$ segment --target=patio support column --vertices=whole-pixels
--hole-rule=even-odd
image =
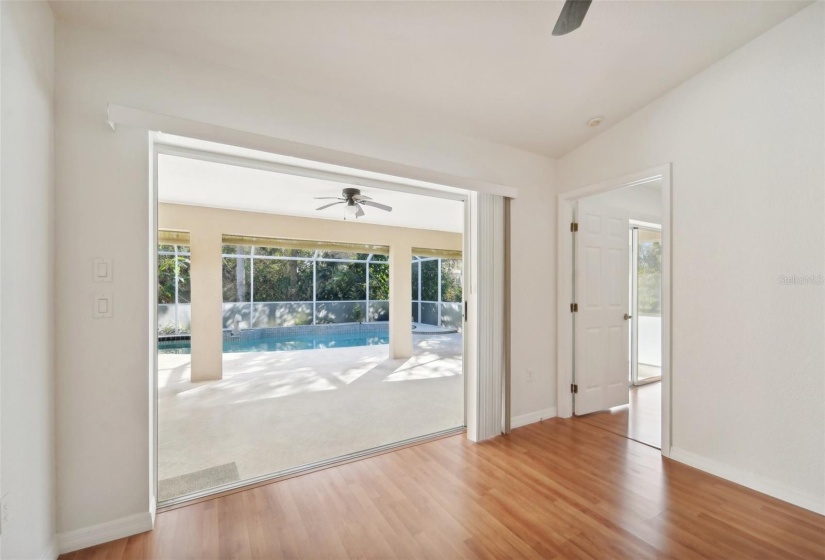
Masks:
[[[190,238],[191,324],[191,378],[193,382],[222,379],[222,349],[223,345],[222,324],[222,236],[220,232],[206,227],[191,229]]]
[[[411,357],[413,349],[411,323],[412,298],[411,291],[411,273],[412,247],[408,244],[392,244],[390,248],[389,262],[390,270],[389,330],[390,340],[390,359],[402,359]]]

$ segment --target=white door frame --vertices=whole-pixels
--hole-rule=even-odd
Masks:
[[[671,355],[672,312],[671,305],[672,252],[671,163],[667,164],[558,194],[557,215],[557,407],[558,417],[569,418],[573,413],[573,403],[571,389],[573,374],[573,315],[570,311],[573,291],[573,233],[569,230],[575,202],[580,199],[620,188],[661,180],[662,206],[662,400],[661,453],[668,458],[671,452],[671,401],[672,364]]]
[[[149,238],[150,288],[148,296],[149,309],[150,395],[150,510],[154,518],[157,507],[158,463],[158,430],[157,301],[158,155],[167,155],[280,173],[343,182],[352,182],[354,176],[271,162],[167,144],[150,132]],[[464,203],[463,260],[463,301],[469,308],[469,321],[465,315],[462,336],[462,366],[465,383],[464,400],[464,426],[455,430],[464,430],[468,439],[475,442],[477,429],[478,394],[469,392],[477,386],[477,344],[475,340],[478,329],[474,266],[476,262],[477,245],[472,234],[477,219],[472,203],[475,194],[471,191],[459,192],[431,189],[383,180],[358,179],[359,183],[374,188],[458,201]],[[273,481],[285,477],[284,472],[238,481],[236,488],[251,487],[266,481]],[[220,495],[227,488],[216,491],[209,490],[180,499],[170,501],[174,506],[208,496]],[[324,465],[352,460],[375,452],[367,450],[342,457],[320,462]],[[317,469],[314,464],[290,470],[288,477]],[[387,449],[408,444],[408,442],[386,445]],[[425,435],[418,439],[422,441],[433,436]]]

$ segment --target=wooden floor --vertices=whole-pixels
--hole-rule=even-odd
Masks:
[[[468,443],[463,434],[260,487],[159,514],[155,531],[62,556],[67,560],[143,558],[181,559],[278,558],[596,558],[600,559],[689,558],[825,558],[825,518],[663,458],[657,450],[577,420],[553,419],[514,430],[512,434],[479,444]]]
[[[629,404],[619,407],[578,417],[578,420],[660,449],[661,445],[661,381],[630,388]]]

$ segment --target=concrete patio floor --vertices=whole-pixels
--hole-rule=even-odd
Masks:
[[[218,381],[190,383],[190,355],[164,354],[158,355],[158,479],[163,482],[159,500],[171,499],[169,480],[218,467],[237,468],[237,477],[243,480],[464,425],[464,388],[461,334],[414,335],[414,356],[406,360],[389,360],[387,345],[283,352],[223,354],[224,379]]]

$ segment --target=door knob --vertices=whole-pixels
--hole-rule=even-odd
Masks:
[[[626,313],[624,315],[624,320],[628,320],[632,318],[632,317],[633,316]]]

